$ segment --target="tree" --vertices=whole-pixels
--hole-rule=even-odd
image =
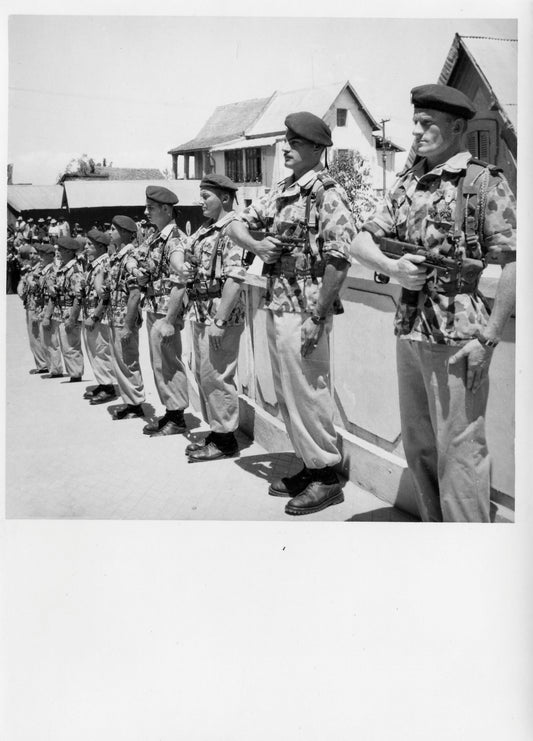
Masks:
[[[338,182],[345,190],[348,200],[357,228],[361,226],[373,211],[378,201],[373,189],[369,162],[356,150],[334,150],[332,161],[329,166],[329,172],[332,178]]]

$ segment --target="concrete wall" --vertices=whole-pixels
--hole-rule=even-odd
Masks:
[[[343,290],[344,314],[335,318],[331,341],[332,381],[336,412],[336,425],[343,454],[342,471],[349,478],[384,500],[417,515],[410,476],[406,467],[401,440],[395,360],[395,341],[392,325],[400,288],[392,282],[386,285],[375,283],[371,272],[355,264],[351,269]],[[290,449],[275,397],[266,338],[265,321],[266,312],[258,308],[263,289],[264,278],[249,275],[247,288],[248,312],[246,329],[241,342],[238,370],[241,393],[241,424],[247,433],[257,438],[269,451]],[[494,353],[490,376],[491,390],[487,418],[487,430],[492,462],[493,509],[497,511],[496,519],[512,521],[514,506],[514,377],[515,323],[513,318]],[[490,300],[494,292],[495,278],[484,278],[483,291]]]

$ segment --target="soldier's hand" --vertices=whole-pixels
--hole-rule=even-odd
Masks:
[[[493,348],[484,347],[476,338],[465,345],[453,356],[449,359],[449,365],[454,366],[460,361],[466,359],[466,388],[474,393],[476,393],[488,376],[489,368],[492,357]]]
[[[275,263],[281,254],[282,249],[282,245],[280,241],[272,237],[266,237],[255,244],[255,254],[261,258],[265,263],[270,264]]]
[[[166,320],[166,317],[156,321],[154,325],[154,329],[160,336],[163,343],[167,342],[174,336],[175,332],[175,327],[171,323]]]
[[[315,324],[309,317],[302,323],[301,332],[301,352],[303,357],[307,357],[313,352],[317,345],[324,328],[322,324]]]
[[[175,272],[177,276],[180,283],[184,284],[193,280],[195,273],[194,267],[190,263],[186,262],[176,268]]]
[[[208,334],[210,345],[215,351],[219,350],[221,348],[223,339],[225,334],[225,327],[220,328],[213,323],[208,326]]]
[[[125,345],[129,344],[130,341],[132,337],[132,331],[129,327],[125,326],[124,326],[120,332],[120,338],[121,342]]]
[[[85,328],[89,331],[91,331],[94,329],[95,325],[95,321],[91,318],[87,318],[84,323]]]
[[[393,262],[391,275],[398,281],[403,288],[415,291],[421,290],[426,280],[427,274],[426,269],[418,265],[426,259],[423,255],[409,254],[405,254],[398,260]]]

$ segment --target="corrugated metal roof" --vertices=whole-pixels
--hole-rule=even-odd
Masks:
[[[169,150],[168,154],[210,148],[214,145],[242,136],[248,127],[253,124],[270,99],[271,98],[260,98],[247,100],[217,107],[195,138],[173,149]]]
[[[32,210],[56,210],[61,208],[63,196],[63,189],[61,185],[7,185],[7,199],[9,206],[18,212]]]
[[[284,120],[289,113],[296,111],[309,111],[323,119],[334,101],[345,88],[349,90],[357,101],[368,118],[372,128],[377,128],[378,124],[366,109],[353,88],[347,81],[318,87],[308,88],[286,92],[276,92],[267,106],[256,122],[245,132],[248,137],[260,135],[266,136],[276,133],[285,133]]]
[[[270,137],[260,137],[249,139],[243,137],[226,142],[215,146],[211,148],[211,151],[223,151],[235,149],[251,148],[267,146],[271,146],[275,144],[278,138],[274,136]]]
[[[161,180],[109,181],[94,181],[72,180],[64,183],[69,209],[113,207],[141,207],[146,203],[146,187],[150,185],[163,186],[174,192],[179,197],[179,204],[186,206],[197,205],[199,200],[199,180],[170,180],[162,182]]]

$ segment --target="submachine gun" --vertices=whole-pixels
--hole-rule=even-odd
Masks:
[[[268,231],[258,230],[250,230],[250,235],[259,242],[269,236],[281,243],[281,255],[287,256],[297,247],[304,247],[308,239],[304,236],[296,236],[289,234],[282,235]],[[266,276],[271,275],[274,268],[275,263],[263,263],[262,268],[262,275]],[[247,252],[244,261],[247,266],[251,265],[256,256],[251,252]]]

